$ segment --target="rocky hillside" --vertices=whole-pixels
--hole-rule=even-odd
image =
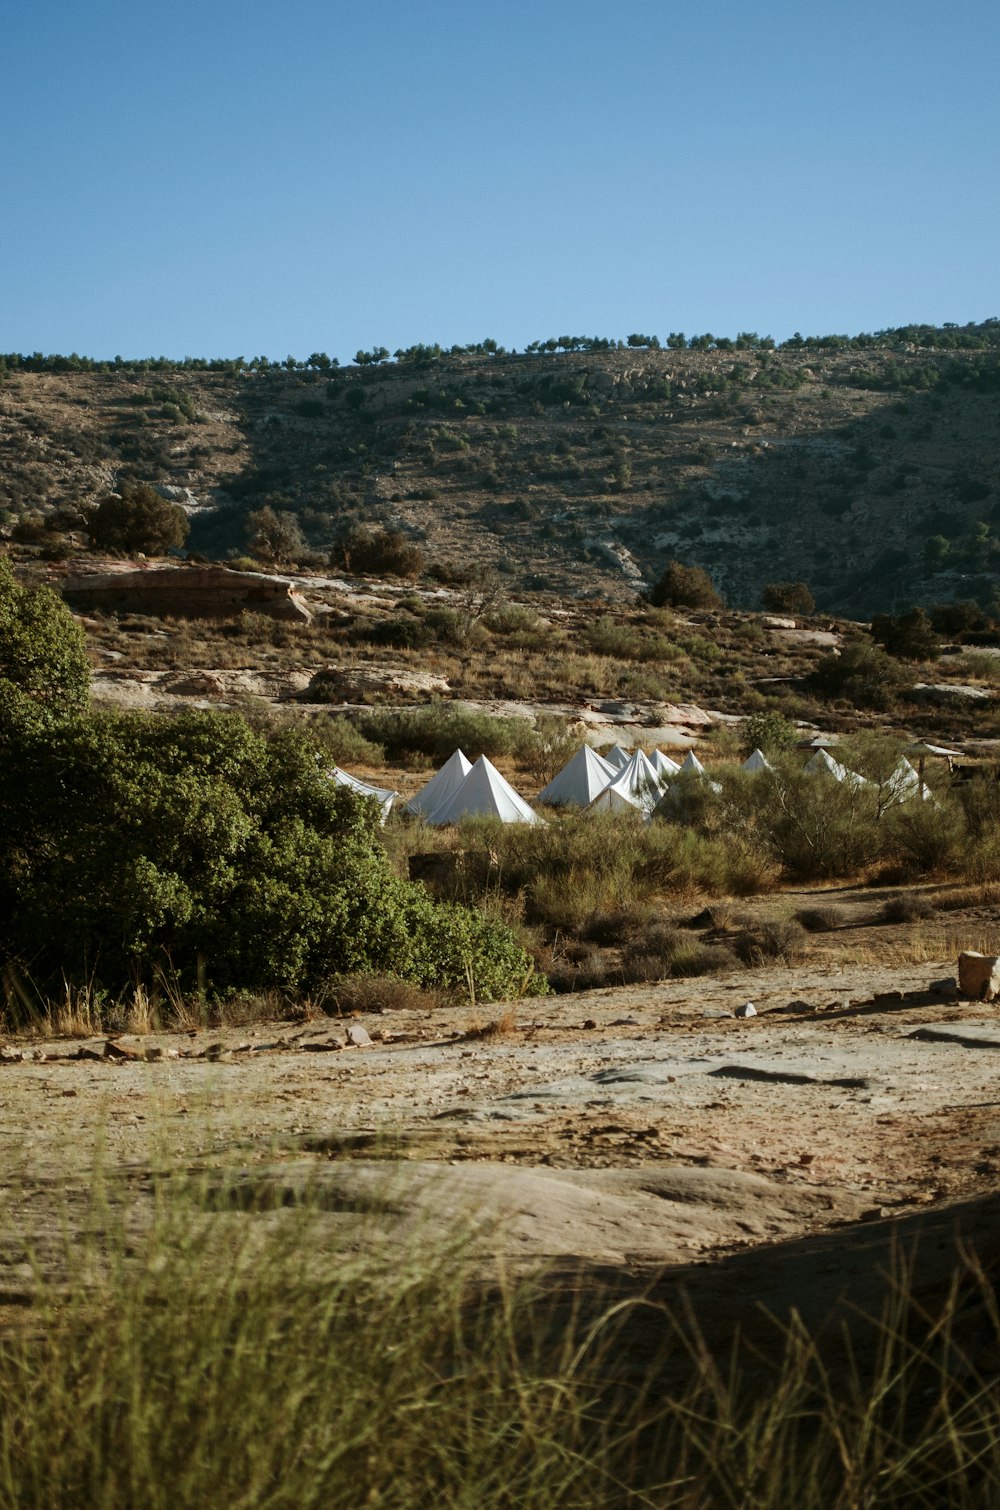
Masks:
[[[6,509],[4,532],[53,552],[77,548],[87,507],[129,478],[151,482],[194,515],[190,547],[212,557],[246,550],[246,515],[264,505],[296,515],[312,550],[327,553],[353,524],[389,526],[420,542],[429,566],[493,561],[517,588],[627,599],[672,557],[706,568],[733,606],[756,607],[765,584],[805,580],[822,608],[856,616],[957,597],[991,600],[1000,550],[1000,359],[987,326],[978,351],[913,345],[713,350],[625,349],[447,356],[338,368],[324,362],[290,368],[229,364],[216,370],[123,366],[98,372],[11,367],[0,384],[0,509]]]

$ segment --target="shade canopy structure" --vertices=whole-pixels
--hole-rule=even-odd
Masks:
[[[583,745],[539,795],[539,801],[554,806],[588,806],[594,799],[618,774],[615,768],[588,745]]]
[[[918,787],[922,797],[927,790],[924,779],[925,762],[928,757],[935,757],[947,759],[949,771],[952,771],[952,763],[955,758],[960,756],[961,752],[937,746],[923,741],[919,741],[905,748],[905,754],[915,756],[917,760],[917,773]]]
[[[537,824],[543,821],[520,796],[484,755],[477,760],[461,783],[442,804],[427,815],[427,822],[436,827],[458,822],[464,817],[491,817],[505,823],[520,823]]]
[[[665,755],[658,749],[654,749],[648,758],[658,776],[662,778],[668,778],[679,773],[681,766],[671,758]]]
[[[834,747],[840,743],[840,736],[836,734],[828,734],[819,733],[808,739],[797,741],[796,748],[800,750],[825,750]]]
[[[628,765],[632,757],[630,753],[626,751],[616,744],[602,756],[615,770],[622,771]]]
[[[750,774],[773,769],[771,764],[759,748],[755,748],[748,758],[743,763],[741,769]]]
[[[637,750],[624,768],[594,799],[589,806],[589,811],[619,811],[629,808],[637,809],[647,815],[651,813],[663,792],[663,783],[643,751]]]
[[[379,802],[382,812],[380,821],[384,824],[396,801],[400,794],[396,791],[371,785],[363,781],[338,767],[334,766],[330,774],[336,784],[345,786],[360,796],[373,798]]]
[[[472,769],[472,764],[460,749],[456,749],[446,762],[420,791],[406,803],[404,811],[426,818],[436,808],[447,802]]]

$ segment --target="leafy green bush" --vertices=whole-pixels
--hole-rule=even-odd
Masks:
[[[188,517],[180,506],[161,497],[149,483],[127,481],[121,484],[120,493],[107,495],[87,517],[87,529],[94,544],[102,549],[159,555],[184,544],[190,529]]]
[[[269,736],[226,714],[188,713],[168,721],[143,715],[78,716],[42,729],[16,705],[0,720],[0,957],[42,982],[95,980],[112,991],[168,971],[183,990],[273,986],[310,991],[334,974],[382,970],[423,985],[471,986],[481,998],[517,993],[528,983],[531,965],[510,931],[466,909],[435,905],[422,888],[397,879],[379,842],[376,805],[332,783],[311,741],[288,729]]]
[[[472,760],[482,753],[488,756],[513,755],[530,750],[534,741],[534,732],[529,721],[516,718],[500,718],[452,704],[438,702],[407,711],[373,710],[360,715],[359,725],[364,736],[383,745],[390,760],[399,758],[416,751],[442,763],[457,748],[462,748]]]
[[[770,584],[763,589],[761,600],[764,607],[773,613],[799,615],[811,615],[815,610],[815,600],[806,583],[799,581]]]
[[[650,591],[649,597],[654,606],[661,607],[666,606],[699,609],[712,609],[720,606],[722,601],[708,573],[699,567],[686,566],[676,560],[671,560]]]
[[[0,707],[26,697],[40,714],[51,717],[85,708],[89,697],[89,670],[84,633],[60,598],[49,587],[23,585],[16,580],[9,560],[0,556]]]

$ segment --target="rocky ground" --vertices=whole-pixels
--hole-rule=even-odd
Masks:
[[[483,1269],[547,1266],[620,1284],[687,1293],[721,1329],[791,1305],[817,1318],[841,1301],[874,1305],[899,1252],[918,1251],[927,1284],[957,1261],[959,1231],[988,1258],[997,1250],[996,1184],[1000,1161],[1000,1021],[993,1006],[958,1000],[951,958],[909,966],[841,964],[819,953],[810,961],[703,980],[635,986],[487,1007],[425,1010],[138,1037],[10,1041],[0,1054],[4,1226],[0,1249],[0,1297],[15,1313],[29,1299],[39,1268],[57,1281],[93,1220],[95,1173],[137,1231],[152,1222],[159,1180],[195,1176],[196,1201],[226,1243],[312,1190],[321,1210],[330,1253],[419,1236],[446,1249],[458,1230],[471,1230]]]

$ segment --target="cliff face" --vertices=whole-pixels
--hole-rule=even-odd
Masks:
[[[18,373],[0,385],[0,502],[19,538],[51,543],[46,520],[63,530],[82,527],[81,511],[127,476],[153,482],[193,515],[192,546],[207,555],[244,551],[247,513],[266,505],[295,513],[313,549],[326,551],[351,524],[386,525],[422,542],[429,564],[496,563],[517,586],[628,598],[672,557],[707,568],[732,604],[753,607],[770,581],[805,580],[824,608],[861,615],[909,603],[988,594],[1000,550],[1000,373],[995,352],[871,351],[634,351],[453,358],[334,372],[170,373]]]

